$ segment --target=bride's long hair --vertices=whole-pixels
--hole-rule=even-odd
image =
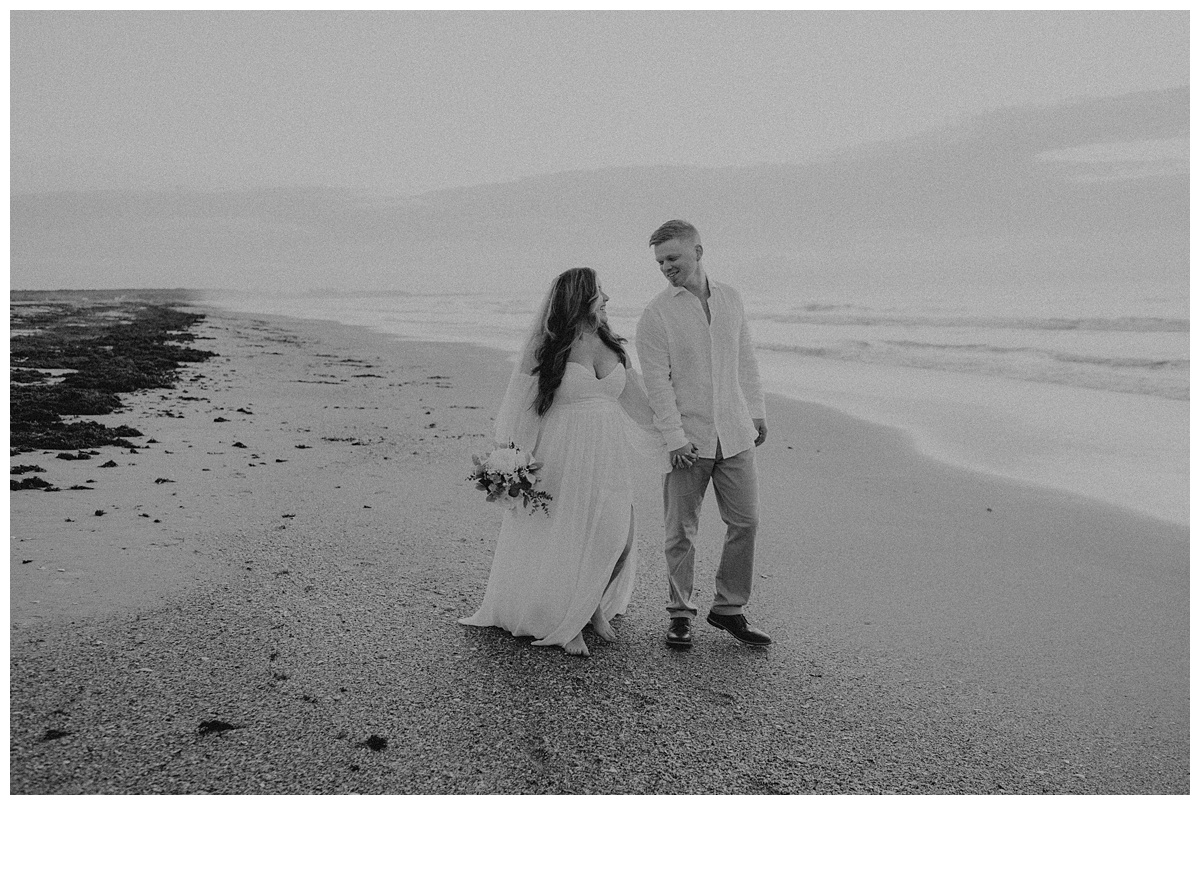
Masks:
[[[542,416],[548,411],[563,377],[571,348],[582,330],[594,330],[606,346],[618,355],[623,366],[628,368],[629,362],[623,345],[626,339],[616,335],[605,322],[599,322],[595,314],[599,308],[600,293],[596,273],[592,268],[583,267],[566,270],[552,282],[540,324],[541,341],[535,353],[536,364],[532,372],[537,375],[538,389],[534,404],[537,415]]]

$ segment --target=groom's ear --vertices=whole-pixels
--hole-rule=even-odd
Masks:
[[[697,261],[701,259],[703,254],[703,246],[699,243],[695,244],[696,257]]]

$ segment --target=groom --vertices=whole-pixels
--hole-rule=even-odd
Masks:
[[[664,477],[667,570],[670,587],[668,645],[686,648],[692,644],[691,622],[698,612],[692,602],[696,535],[703,498],[711,480],[727,531],[716,579],[716,595],[706,621],[747,645],[764,646],[772,642],[768,635],[750,626],[741,611],[751,596],[758,501],[754,449],[766,439],[765,409],[758,368],[739,295],[733,288],[709,279],[702,264],[703,248],[698,230],[687,221],[673,220],[662,224],[649,239],[658,265],[670,284],[648,304],[637,326],[636,346],[656,425],[670,451],[673,470]]]

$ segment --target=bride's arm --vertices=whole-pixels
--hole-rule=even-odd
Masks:
[[[631,426],[629,439],[636,453],[655,465],[661,473],[671,472],[671,465],[668,451],[661,435],[655,425],[655,416],[641,375],[634,368],[628,367],[625,386],[618,400],[620,404],[636,426]]]
[[[631,366],[626,371],[626,382],[618,401],[630,417],[640,426],[649,431],[655,431],[654,422],[654,415],[643,379],[639,372]]]
[[[520,365],[513,372],[495,420],[494,439],[497,445],[506,446],[510,441],[531,454],[535,449],[541,422],[534,408],[534,401],[537,390],[537,377],[524,371],[525,366]]]

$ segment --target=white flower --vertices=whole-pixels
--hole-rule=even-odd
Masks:
[[[507,509],[514,509],[519,505],[528,512],[538,511],[549,516],[548,502],[553,498],[548,492],[534,488],[539,482],[538,472],[542,466],[533,460],[531,455],[512,444],[506,447],[495,449],[486,456],[471,455],[475,469],[467,479],[474,483],[478,490],[485,492],[489,502],[498,503]]]
[[[518,448],[501,448],[495,450],[487,457],[486,466],[489,472],[495,472],[505,474],[512,474],[519,468],[529,465],[529,457]]]

